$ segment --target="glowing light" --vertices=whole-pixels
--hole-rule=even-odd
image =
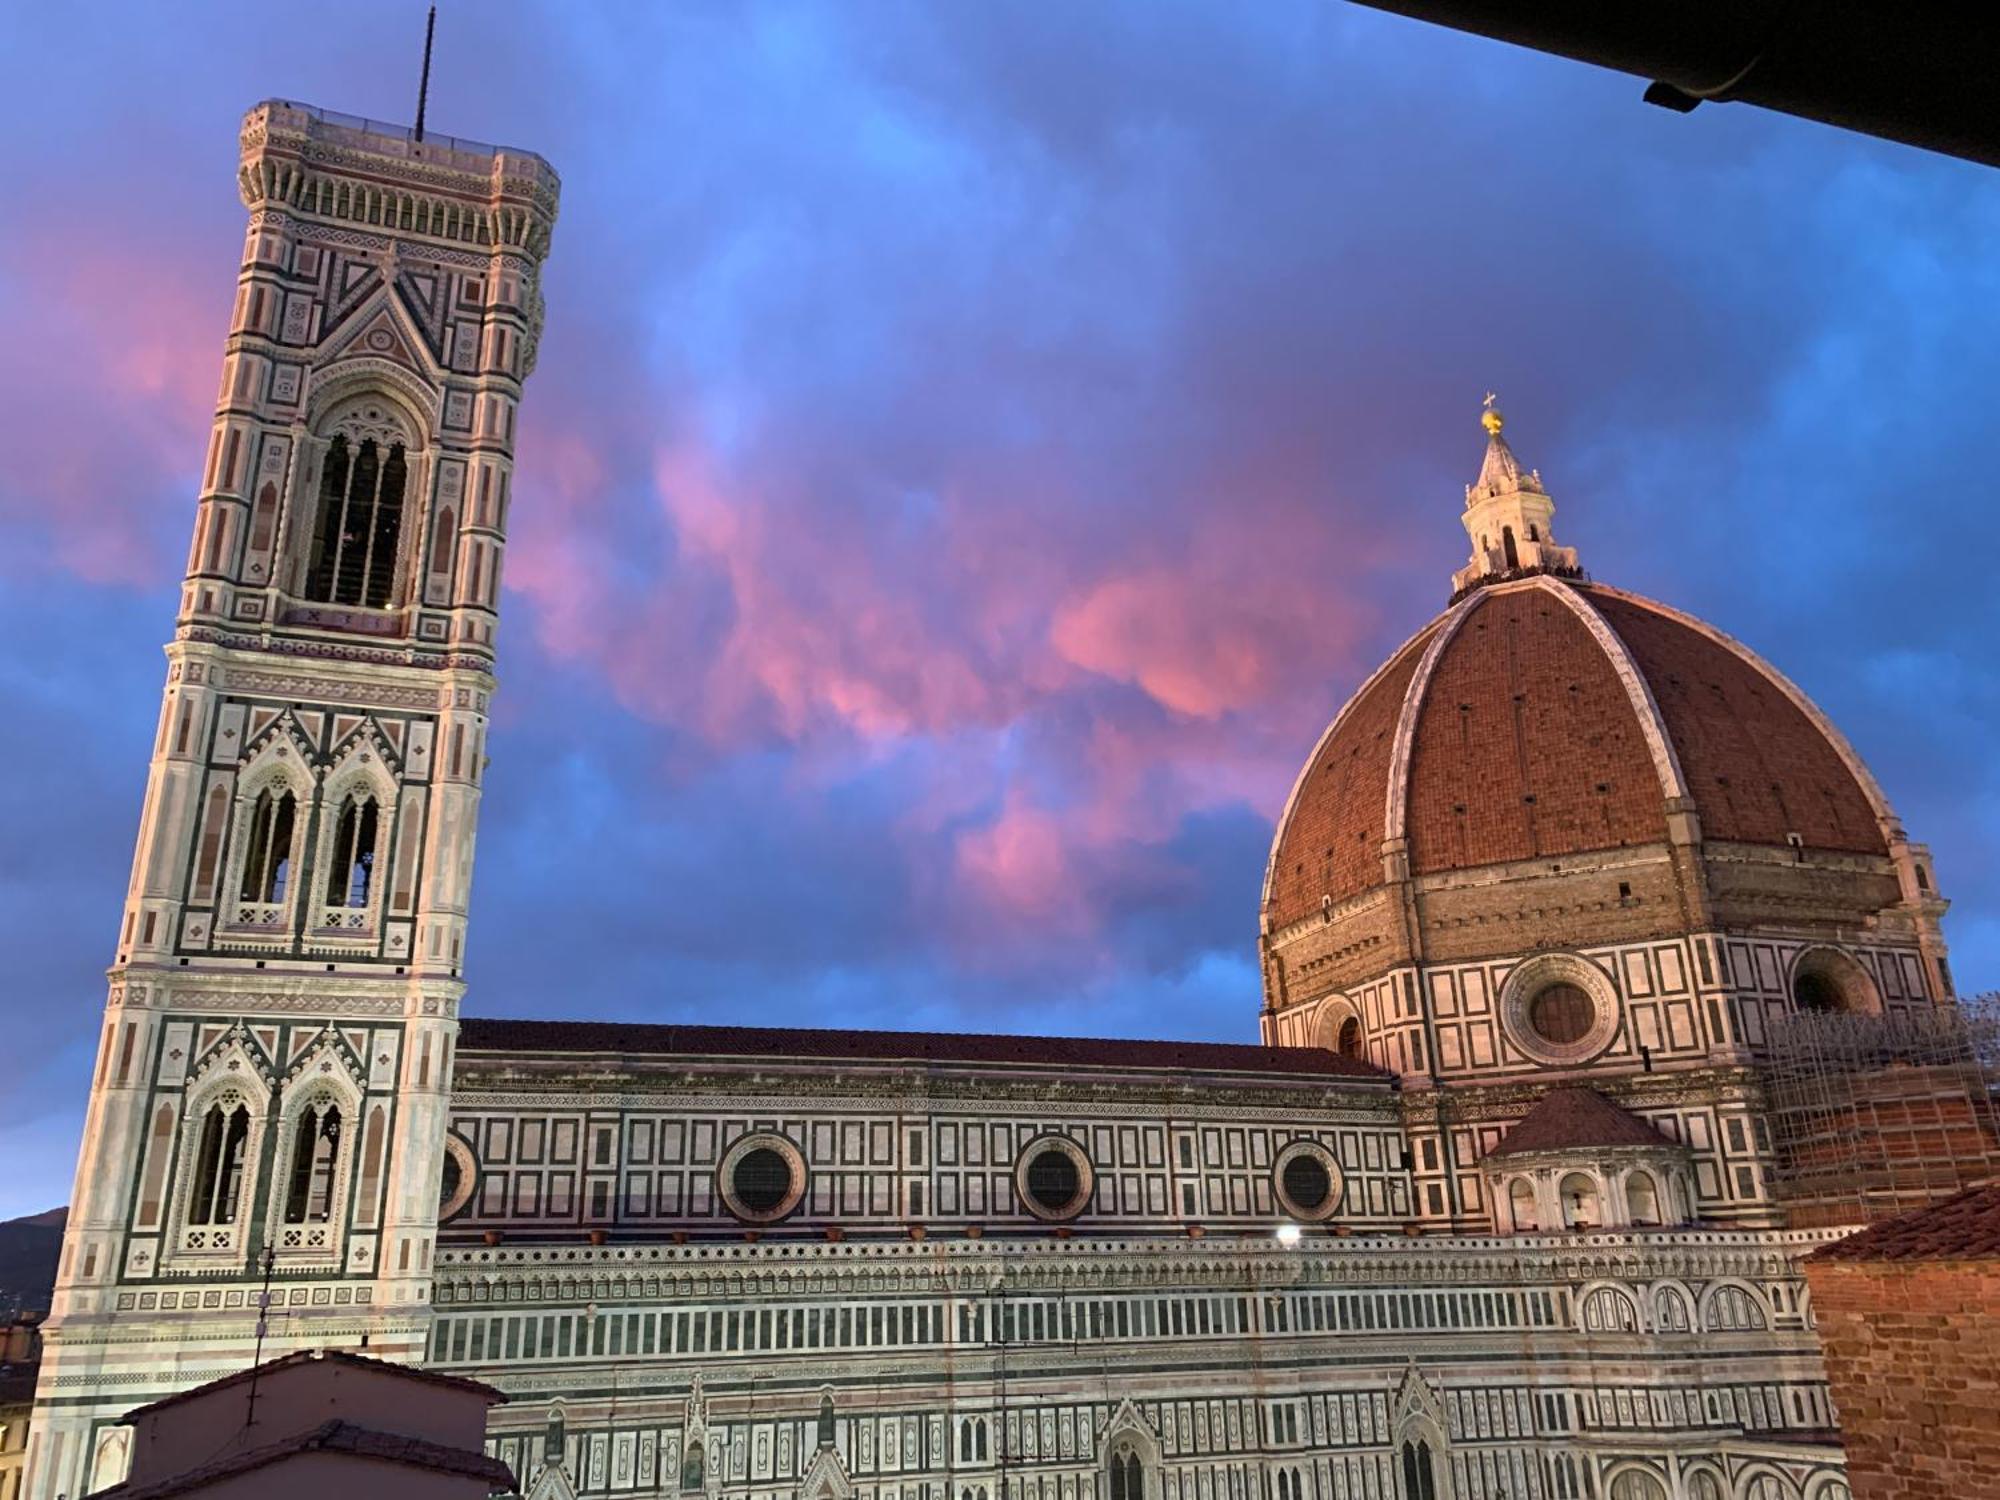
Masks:
[[[1292,1223],[1285,1223],[1276,1230],[1276,1238],[1279,1244],[1286,1248],[1294,1248],[1299,1244],[1302,1236],[1302,1231],[1299,1225]]]

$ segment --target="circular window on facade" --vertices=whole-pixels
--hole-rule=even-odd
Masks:
[[[1499,1010],[1508,1038],[1523,1054],[1548,1065],[1567,1065],[1591,1060],[1609,1045],[1617,1029],[1619,1010],[1617,993],[1609,978],[1587,959],[1571,954],[1550,953],[1537,956],[1516,967],[1503,984]]]
[[[805,1162],[791,1141],[775,1134],[762,1133],[739,1138],[727,1151],[717,1169],[718,1194],[730,1213],[743,1222],[757,1224],[776,1222],[793,1212],[803,1198],[806,1182]]]
[[[1087,1155],[1073,1142],[1061,1136],[1044,1136],[1030,1143],[1020,1155],[1015,1171],[1016,1192],[1027,1211],[1049,1222],[1074,1218],[1087,1204],[1094,1188],[1094,1173]]]
[[[1559,981],[1546,985],[1534,993],[1528,1003],[1528,1022],[1537,1037],[1553,1047],[1570,1047],[1580,1042],[1589,1034],[1595,1019],[1595,1007],[1588,994],[1577,985]]]
[[[458,1214],[470,1203],[477,1182],[478,1174],[476,1162],[469,1147],[455,1135],[447,1134],[444,1144],[444,1159],[441,1174],[438,1217],[441,1222]]]
[[[1315,1142],[1295,1141],[1281,1150],[1274,1164],[1273,1182],[1280,1208],[1292,1218],[1308,1221],[1321,1221],[1331,1216],[1338,1208],[1342,1193],[1342,1178],[1338,1162],[1329,1150]]]

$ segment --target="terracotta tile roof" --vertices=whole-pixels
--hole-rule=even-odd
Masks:
[[[1700,815],[1704,838],[1781,845],[1794,831],[1809,848],[1884,854],[1888,851],[1872,804],[1834,743],[1761,666],[1646,600],[1589,584],[1581,589],[1618,633],[1649,684]]]
[[[1309,1075],[1337,1075],[1386,1081],[1388,1075],[1369,1064],[1344,1057],[1328,1049],[1217,1043],[941,1033],[467,1018],[461,1021],[460,1052],[540,1052],[745,1057],[783,1060],[912,1062]]]
[[[1320,911],[1322,895],[1340,901],[1381,884],[1381,845],[1386,809],[1385,792],[1399,717],[1408,687],[1438,622],[1434,621],[1403,646],[1398,654],[1342,708],[1310,767],[1304,772],[1273,852],[1268,878],[1268,920],[1280,927]]]
[[[190,1493],[306,1452],[328,1452],[486,1481],[491,1493],[512,1492],[517,1482],[507,1465],[482,1453],[395,1434],[385,1433],[334,1420],[270,1445],[215,1460],[196,1469],[143,1484],[121,1484],[95,1493],[91,1500],[159,1500]]]
[[[2000,1258],[2000,1181],[1971,1188],[1935,1204],[1878,1222],[1807,1257],[1810,1261],[1907,1261],[1988,1260]]]
[[[386,1372],[404,1378],[481,1395],[491,1404],[504,1404],[508,1398],[495,1388],[478,1381],[446,1375],[418,1367],[381,1360],[343,1350],[331,1349],[306,1349],[254,1367],[248,1367],[131,1410],[120,1420],[127,1422],[210,1392],[314,1362],[336,1363],[363,1370]]]
[[[1399,833],[1407,839],[1411,871],[1422,874],[1661,842],[1666,838],[1666,789],[1612,649],[1620,641],[1658,708],[1657,731],[1671,746],[1709,839],[1785,846],[1793,833],[1810,849],[1886,854],[1880,818],[1833,736],[1792,698],[1768,664],[1663,606],[1601,585],[1542,580],[1534,586],[1494,589],[1475,599],[1421,684],[1414,681],[1424,650],[1449,616],[1439,616],[1402,647],[1336,716],[1281,819],[1267,873],[1267,921],[1279,928],[1382,884],[1381,841]],[[1402,829],[1384,829],[1398,734],[1410,737]],[[1570,604],[1581,603],[1606,627],[1601,636]]]
[[[1678,1148],[1676,1144],[1642,1119],[1587,1088],[1573,1087],[1550,1090],[1486,1155],[1487,1159],[1532,1153],[1581,1148],[1625,1147]]]
[[[1416,715],[1408,777],[1406,827],[1412,872],[1419,875],[1600,849],[1660,843],[1667,837],[1664,793],[1639,718],[1609,656],[1555,587],[1484,594],[1442,652]]]

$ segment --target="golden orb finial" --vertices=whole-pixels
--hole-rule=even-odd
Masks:
[[[1497,394],[1489,390],[1484,396],[1481,423],[1490,436],[1498,437],[1504,425],[1504,417],[1497,407]]]

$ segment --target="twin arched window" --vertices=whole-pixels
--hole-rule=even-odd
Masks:
[[[290,862],[297,805],[291,790],[281,786],[275,789],[268,786],[258,793],[246,830],[247,844],[243,863],[240,899],[267,904],[281,904],[286,900],[290,877]]]
[[[1427,1440],[1419,1438],[1404,1441],[1401,1451],[1404,1488],[1404,1500],[1436,1500],[1437,1492],[1432,1451]]]
[[[370,904],[379,830],[379,810],[373,797],[357,791],[344,801],[337,819],[328,863],[325,902],[328,906],[364,908]]]
[[[345,434],[333,437],[323,463],[317,513],[303,589],[304,597],[315,602],[383,609],[391,604],[402,527],[408,467],[403,444],[368,437],[351,446]]]
[[[343,1119],[338,1104],[324,1096],[301,1109],[293,1133],[284,1204],[284,1221],[293,1225],[328,1223],[332,1216]]]
[[[237,1222],[251,1118],[246,1104],[233,1096],[226,1096],[204,1111],[187,1210],[187,1224],[201,1227],[231,1225]]]
[[[1144,1470],[1139,1454],[1128,1445],[1121,1444],[1113,1450],[1109,1462],[1109,1500],[1145,1500]]]

